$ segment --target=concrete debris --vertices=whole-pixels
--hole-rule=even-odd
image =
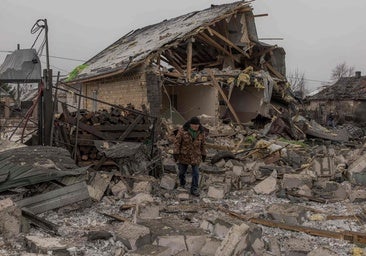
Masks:
[[[304,207],[295,205],[279,204],[273,204],[267,209],[267,213],[272,219],[285,223],[294,225],[298,225],[303,223],[306,215],[306,210]]]
[[[262,255],[348,255],[353,247],[352,243],[366,244],[364,228],[366,208],[362,205],[366,200],[366,159],[364,138],[340,143],[340,134],[316,133],[320,131],[319,127],[308,129],[306,134],[314,134],[306,140],[290,140],[302,130],[298,121],[289,126],[288,119],[282,115],[281,122],[273,122],[272,133],[264,136],[259,121],[240,126],[211,121],[215,118],[202,118],[202,124],[207,130],[207,160],[200,165],[199,196],[192,196],[190,192],[191,172],[187,173],[185,188],[177,187],[177,165],[172,158],[171,141],[175,127],[172,123],[162,128],[170,133],[157,142],[159,157],[155,159],[139,158],[138,151],[142,150],[143,143],[137,142],[115,144],[104,139],[94,143],[83,150],[84,157],[93,158],[94,165],[85,176],[78,173],[71,178],[76,166],[66,168],[68,179],[61,173],[65,166],[54,158],[38,159],[34,164],[29,160],[17,164],[14,157],[5,151],[0,154],[0,191],[4,185],[0,198],[0,255],[19,255],[21,249],[41,254],[84,255],[130,255],[135,256],[156,255],[160,256],[171,255]],[[11,169],[21,174],[24,166],[51,171],[61,176],[30,184],[27,180],[4,187],[15,172],[8,170],[8,162]],[[104,152],[110,158],[97,167],[97,161],[104,161],[98,153]],[[19,237],[22,232],[28,234],[26,246]],[[163,171],[155,172],[147,166],[156,165]],[[71,189],[81,182],[85,182],[77,189]],[[23,217],[27,217],[27,222],[22,222]],[[328,136],[329,140],[318,140]],[[128,144],[133,148],[129,153]],[[23,148],[14,150],[30,151]],[[86,200],[90,195],[94,200]],[[143,166],[140,173],[138,166]]]
[[[135,224],[129,222],[125,222],[119,226],[117,226],[115,231],[116,237],[116,239],[122,241],[125,246],[130,250],[137,250],[135,249],[140,248],[144,245],[152,243],[151,242],[150,230],[146,227],[141,225]]]
[[[175,188],[176,184],[176,176],[166,174],[166,175],[163,176],[160,183],[160,187],[161,187],[167,190],[173,190]]]
[[[26,236],[25,238],[28,249],[30,252],[40,254],[47,254],[51,253],[53,255],[73,255],[67,250],[69,246],[66,241],[62,238],[48,237],[30,236]]]
[[[22,215],[20,208],[16,206],[14,202],[9,198],[5,199],[0,201],[0,233],[4,239],[10,239],[15,237],[20,234],[21,231]]]
[[[278,187],[277,184],[277,173],[275,170],[269,177],[262,181],[253,188],[256,193],[259,194],[271,194],[276,191]]]

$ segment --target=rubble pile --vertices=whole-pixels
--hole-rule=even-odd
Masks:
[[[42,255],[263,255],[349,255],[353,253],[366,253],[362,247],[366,242],[366,232],[364,223],[366,219],[366,209],[363,204],[366,199],[366,153],[363,138],[346,143],[314,140],[296,141],[273,135],[263,135],[263,131],[251,129],[249,125],[244,128],[216,123],[212,117],[202,116],[201,120],[207,131],[208,158],[200,167],[200,197],[190,195],[189,189],[177,188],[177,168],[171,154],[175,126],[166,122],[161,126],[167,135],[158,142],[164,171],[160,178],[152,177],[147,171],[127,173],[117,168],[111,171],[88,169],[87,176],[83,175],[86,185],[75,180],[55,189],[51,189],[48,182],[26,187],[22,186],[10,189],[0,194],[0,231],[0,255],[28,255],[24,252]]]

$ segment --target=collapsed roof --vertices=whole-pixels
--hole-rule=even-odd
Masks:
[[[215,63],[219,62],[216,52],[210,52],[205,48],[213,47],[218,51],[232,57],[233,61],[243,64],[241,58],[252,59],[256,58],[258,65],[261,57],[270,52],[273,59],[283,59],[283,61],[272,61],[272,65],[276,65],[277,70],[272,70],[278,77],[283,78],[285,73],[284,52],[282,48],[261,43],[259,43],[252,10],[249,2],[241,1],[233,3],[213,6],[205,10],[193,12],[152,25],[132,31],[121,38],[85,63],[82,70],[75,76],[67,81],[72,82],[83,82],[123,73],[149,60],[162,56],[162,60],[179,71],[185,69],[186,49],[187,39],[194,37],[199,43],[195,44],[195,55],[192,62],[204,64],[209,67],[215,67]],[[229,25],[225,28],[226,36],[221,35],[221,21],[225,21]],[[170,49],[174,47],[174,54],[170,54]],[[241,56],[235,56],[236,52]],[[245,68],[244,64],[239,68]]]

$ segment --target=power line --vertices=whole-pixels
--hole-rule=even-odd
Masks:
[[[75,61],[82,62],[86,62],[86,60],[78,59],[70,58],[66,57],[54,56],[51,55],[48,57],[53,58],[66,60]],[[0,50],[1,53],[12,53],[13,51]],[[42,56],[46,56],[44,55],[39,55]]]
[[[303,80],[315,82],[327,83],[330,81],[324,81],[312,79],[303,78]],[[300,78],[299,79],[301,78],[298,77],[293,77],[287,76],[287,78],[294,79]]]

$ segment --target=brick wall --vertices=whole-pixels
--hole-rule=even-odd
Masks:
[[[85,95],[92,98],[96,96],[98,100],[104,101],[113,104],[125,106],[130,103],[135,106],[136,109],[141,109],[141,105],[144,104],[148,106],[147,102],[146,77],[143,73],[136,73],[131,75],[112,77],[113,78],[104,79],[88,83],[83,85],[83,95]],[[89,110],[93,111],[96,106],[97,110],[105,108],[109,110],[110,106],[98,102],[96,103],[89,99],[85,99],[83,107]]]

